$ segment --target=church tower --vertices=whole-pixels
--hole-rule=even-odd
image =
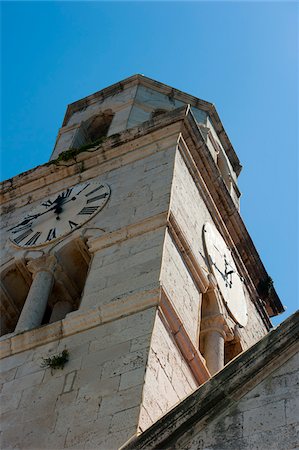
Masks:
[[[229,361],[261,339],[271,328],[270,318],[284,310],[239,213],[240,194],[238,183],[241,165],[216,111],[212,104],[140,75],[135,75],[69,105],[49,162],[2,183],[1,280],[1,360],[2,445],[3,449],[117,449],[133,436],[144,431],[226,365]]]

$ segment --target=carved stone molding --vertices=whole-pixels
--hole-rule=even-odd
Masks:
[[[43,271],[44,272],[48,272],[54,275],[54,274],[57,269],[59,265],[58,266],[57,258],[53,255],[45,255],[40,258],[31,260],[27,263],[27,267],[29,271],[33,274],[33,278],[39,272]]]
[[[208,317],[202,319],[201,326],[201,330],[200,334],[202,335],[211,331],[215,331],[222,335],[224,337],[225,341],[230,341],[234,339],[235,337],[235,333],[229,326],[223,314],[217,314],[219,315],[206,316]]]

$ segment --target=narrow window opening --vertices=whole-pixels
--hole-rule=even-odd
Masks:
[[[60,267],[54,274],[54,282],[41,323],[37,326],[45,325],[65,318],[68,313],[76,310],[79,308],[89,266],[90,256],[83,243],[76,241],[72,241],[57,252],[56,256]],[[1,277],[1,300],[0,304],[1,320],[1,336],[14,332],[23,308],[26,302],[33,278],[31,273],[26,269],[26,265],[24,264],[21,271],[19,266],[15,264],[2,272]]]
[[[94,145],[99,144],[107,137],[112,120],[114,116],[113,112],[110,109],[93,116],[86,121],[82,122],[75,136],[72,146],[74,148],[80,148]]]

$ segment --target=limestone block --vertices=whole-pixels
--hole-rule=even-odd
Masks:
[[[164,412],[159,402],[157,392],[152,391],[156,385],[156,382],[153,374],[147,371],[146,378],[146,384],[144,392],[142,405],[145,409],[150,418],[152,423],[154,422],[164,414]],[[149,422],[146,418],[143,417],[143,413],[142,412],[139,421],[140,426],[145,430],[145,424]],[[150,386],[150,388],[146,389],[147,386]]]
[[[93,446],[95,444],[93,439],[96,439],[96,436],[101,436],[103,440],[108,434],[108,432],[111,420],[110,416],[98,420],[95,422],[90,421],[86,422],[77,423],[76,426],[69,427],[67,433],[65,441],[64,448],[75,449],[73,448],[81,449],[86,443],[93,442]],[[92,447],[95,448],[100,448],[98,447]]]
[[[130,409],[136,406],[140,405],[142,389],[142,384],[122,391],[120,391],[116,394],[108,397],[104,397],[102,400],[99,413],[99,417],[101,417],[113,414]]]
[[[150,112],[143,109],[138,105],[134,105],[130,113],[128,123],[128,128],[134,127],[146,121],[150,120],[151,116]]]
[[[105,362],[103,366],[102,379],[113,377],[145,366],[147,360],[147,356],[148,352],[146,348],[146,350],[142,350],[135,352],[130,353],[121,357],[119,357],[117,361],[115,360]]]
[[[139,431],[142,432],[146,430],[148,428],[153,424],[153,420],[151,418],[144,405],[143,404],[140,410],[139,424]]]
[[[130,351],[132,352],[144,349],[145,348],[149,347],[151,339],[151,334],[145,334],[145,335],[131,340],[131,346]]]
[[[82,425],[85,427],[88,423],[91,432],[92,428],[92,424],[96,425],[97,418],[99,409],[101,402],[101,398],[95,393],[93,397],[89,396],[84,396],[77,398],[75,402],[67,408],[58,411],[57,420],[55,424],[55,432],[62,433],[65,429],[74,430]]]
[[[144,332],[145,333],[149,334],[153,327],[156,309],[152,308],[145,311],[143,311],[125,318],[122,318],[114,322],[101,326],[99,330],[99,334],[91,339],[89,350],[89,354],[105,349],[110,345],[117,345],[121,343],[131,341],[130,353],[148,347],[142,344],[140,349],[137,344],[135,349],[133,345],[141,339],[143,341]]]
[[[3,390],[2,391],[4,395],[4,393],[20,391],[32,386],[38,385],[42,382],[44,375],[45,370],[43,368],[43,370],[27,375],[23,376],[19,378],[8,382],[3,386]]]
[[[23,390],[20,406],[22,408],[27,408],[28,414],[39,416],[41,414],[49,413],[55,406],[56,401],[58,396],[62,393],[64,382],[64,377],[57,378],[53,378],[48,380],[46,383],[42,383],[38,385],[34,385]]]
[[[1,372],[5,372],[9,370],[17,367],[22,365],[26,361],[31,359],[32,355],[30,351],[24,351],[24,352],[7,357],[1,360],[1,364],[0,366]]]
[[[115,450],[119,448],[119,447],[136,433],[136,427],[134,426],[120,431],[109,434],[103,438],[103,434],[99,439],[94,439],[94,441],[90,443],[90,447],[85,446],[85,448],[101,450]]]
[[[37,361],[35,360],[24,364],[23,365],[18,367],[17,370],[15,377],[16,379],[31,374],[42,371],[44,375],[44,369],[40,366],[41,361]]]
[[[103,398],[108,396],[115,395],[119,389],[121,376],[117,376],[105,379],[101,379],[101,373],[99,373],[95,370],[92,370],[93,376],[86,384],[77,381],[76,385],[79,388],[77,396],[77,400],[80,400],[80,398],[93,398],[95,394],[99,397]],[[79,378],[82,382],[83,377]]]
[[[112,122],[109,128],[108,135],[109,136],[120,132],[126,130],[124,129],[131,128],[128,125],[129,116],[131,111],[132,106],[130,103],[129,105],[120,110],[116,112],[112,120]]]
[[[244,419],[243,431],[243,435],[246,436],[263,431],[271,430],[272,428],[281,426],[285,424],[285,405],[283,400],[274,404],[265,405],[263,408],[256,408],[248,411],[244,411],[243,415]]]
[[[135,99],[135,103],[143,104],[154,109],[157,108],[164,108],[168,110],[179,108],[185,104],[181,101],[176,99],[170,96],[170,97],[166,95],[147,87],[139,85],[137,91]]]
[[[299,432],[298,425],[291,424],[293,425],[274,427],[273,428],[263,432],[253,434],[249,437],[249,441],[247,447],[242,447],[248,450],[260,450],[261,448],[264,450],[282,450],[297,449],[299,445]]]
[[[193,343],[197,348],[198,344],[198,329],[200,321],[201,297],[200,293],[194,283],[192,278],[168,233],[165,235],[165,241],[162,266],[160,279],[163,286],[172,302],[174,307],[178,313],[187,332]]]
[[[186,236],[187,240],[193,251],[193,254],[198,258],[197,260],[200,265],[202,264],[205,253],[202,238],[201,239],[203,226],[206,221],[212,221],[212,218],[187,168],[179,151],[176,152],[175,163],[172,187],[171,200],[170,208],[175,217],[178,224]]]
[[[15,391],[16,392],[12,391],[11,392],[6,390],[6,392],[0,394],[1,409],[1,413],[4,413],[13,410],[17,409],[18,405],[19,405],[22,394],[21,390]]]
[[[101,366],[107,361],[116,360],[120,357],[129,353],[131,345],[130,341],[127,341],[114,346],[110,346],[105,349],[97,351],[93,351],[93,352],[83,357],[82,363],[82,367],[87,368],[85,369]]]
[[[15,375],[18,369],[17,367],[4,371],[3,370],[0,374],[0,382],[1,384],[6,382],[10,381],[15,378]]]
[[[125,390],[134,386],[136,386],[140,384],[143,384],[144,380],[145,372],[145,367],[141,367],[141,368],[127,372],[121,374],[121,376],[119,390]]]
[[[91,430],[86,432],[83,436],[84,448],[92,450],[100,448],[101,442],[105,441],[109,435],[109,431],[112,418],[112,416],[110,415],[106,417],[102,417],[96,422],[96,426]],[[80,438],[80,435],[78,435],[78,442]],[[82,449],[82,444],[80,444],[80,445]]]
[[[287,425],[294,424],[295,424],[299,425],[299,390],[297,390],[295,398],[288,399],[285,401],[286,413],[286,421]]]
[[[173,407],[178,401],[183,399],[195,389],[197,385],[186,362],[183,358],[168,330],[165,327],[158,314],[156,318],[152,337],[150,353],[148,359],[142,405],[146,411],[141,410],[139,426],[143,430],[152,423],[149,421],[155,421]]]
[[[139,406],[128,409],[124,410],[126,411],[121,411],[113,415],[113,416],[110,428],[110,434],[113,434],[118,431],[126,429],[131,428],[133,424],[137,423],[139,414],[140,408]]]

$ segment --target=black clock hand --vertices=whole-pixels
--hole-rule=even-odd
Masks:
[[[53,201],[54,206],[41,213],[32,215],[26,216],[23,221],[16,225],[10,228],[8,231],[10,231],[28,224],[35,219],[51,211],[54,211],[59,217],[59,214],[63,211],[62,206],[68,202],[76,200],[75,196],[67,200],[65,199],[68,197],[64,197],[60,195],[58,195],[58,197]]]
[[[27,216],[25,218],[22,222],[9,229],[8,231],[10,231],[14,229],[27,224],[38,217],[39,217],[51,211],[55,210],[58,206],[59,205],[54,205],[54,206],[41,213],[33,215]]]
[[[67,200],[66,201],[65,197],[60,197],[60,196],[53,202],[56,203],[55,207],[53,208],[55,213],[59,215],[63,210],[62,206],[63,206],[67,203],[71,201],[77,200],[76,199],[76,197],[72,197],[71,199]]]

